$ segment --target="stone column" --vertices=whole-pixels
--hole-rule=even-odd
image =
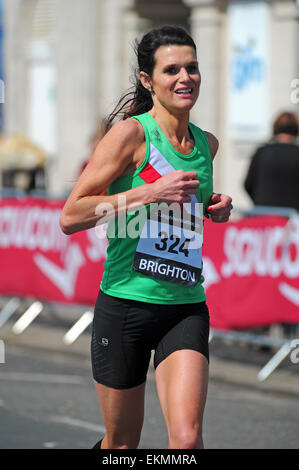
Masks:
[[[89,156],[89,140],[97,121],[98,113],[96,97],[97,91],[96,55],[96,31],[97,27],[96,8],[96,0],[63,0],[63,2],[57,2],[58,7],[57,16],[57,37],[55,51],[57,74],[57,120],[58,124],[57,139],[58,154],[50,170],[49,180],[51,191],[56,194],[60,194],[71,189],[77,177],[80,166],[83,160]]]
[[[127,18],[128,11],[133,11],[134,4],[134,0],[102,0],[100,5],[101,19],[100,30],[98,38],[99,53],[98,58],[99,62],[98,66],[99,72],[99,99],[101,114],[106,115],[110,112],[119,99],[121,93],[126,90],[128,83],[126,78],[124,81],[124,70],[127,77],[129,70],[127,60],[129,54],[130,44],[126,44],[125,31],[125,18]]]
[[[222,141],[222,127],[221,118],[223,118],[223,108],[225,105],[222,92],[223,84],[223,69],[225,65],[224,59],[225,55],[221,39],[222,33],[222,23],[221,2],[214,0],[183,0],[186,5],[191,8],[190,24],[191,28],[191,35],[196,44],[199,67],[202,78],[200,93],[198,102],[192,111],[191,116],[192,121],[202,128],[215,134],[220,141]],[[221,159],[217,158],[215,161],[215,171],[214,173],[215,189],[219,191],[220,175]],[[219,153],[224,149],[221,145]]]
[[[204,128],[216,133],[219,129],[220,82],[221,64],[220,60],[221,56],[221,46],[220,42],[221,34],[221,15],[218,2],[214,0],[184,0],[185,4],[192,8],[190,20],[191,30],[191,34],[196,44],[200,71],[202,76],[202,80],[199,100],[193,115],[196,119],[200,121]]]
[[[291,99],[291,95],[294,90],[291,86],[293,80],[299,79],[299,55],[298,51],[299,35],[299,7],[294,0],[280,1],[274,2],[272,7],[273,11],[271,33],[271,44],[270,67],[269,73],[270,79],[270,106],[269,113],[272,119],[281,111],[286,109],[299,114],[299,107],[297,103],[293,103]],[[296,87],[298,90],[298,81]]]
[[[135,39],[140,40],[143,35],[146,29],[150,29],[150,21],[140,17],[137,12],[129,8],[123,15],[123,74],[121,87],[126,89],[132,86],[132,84],[130,81],[130,76],[134,75],[137,64],[137,58],[134,49]]]
[[[16,132],[24,134],[26,129],[26,84],[25,45],[25,24],[21,14],[22,4],[22,0],[3,0],[4,45],[3,49],[4,61],[3,67],[4,71],[4,79],[5,101],[3,105],[4,121],[4,133],[8,134]]]

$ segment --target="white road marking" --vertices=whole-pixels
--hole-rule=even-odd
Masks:
[[[11,372],[0,372],[0,379],[5,380],[14,381],[37,382],[50,383],[69,384],[84,385],[89,384],[89,378],[80,376],[70,375],[66,375],[35,373]]]
[[[4,407],[4,401],[0,399],[0,407]]]
[[[106,430],[104,426],[80,420],[75,419],[65,416],[50,416],[49,421],[57,423],[59,423],[82,428],[99,433],[101,433],[105,434]]]

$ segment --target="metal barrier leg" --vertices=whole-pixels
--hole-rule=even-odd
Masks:
[[[290,352],[292,349],[291,342],[284,344],[270,360],[261,370],[258,374],[258,377],[257,375],[259,381],[263,381],[269,377],[270,375],[287,356]]]
[[[85,312],[81,317],[65,335],[63,338],[63,342],[68,345],[72,344],[79,336],[89,325],[93,320],[93,313],[91,312]]]
[[[20,318],[14,325],[11,330],[16,334],[21,334],[31,323],[41,312],[43,309],[43,305],[41,302],[37,301],[30,306]]]
[[[0,340],[0,364],[3,363],[5,363],[5,345],[3,340]]]
[[[6,322],[15,312],[21,304],[21,302],[19,298],[16,297],[12,297],[8,302],[1,311],[0,314],[0,327],[2,327]]]

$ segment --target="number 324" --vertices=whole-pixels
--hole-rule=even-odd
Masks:
[[[161,243],[156,243],[155,246],[156,249],[161,251],[165,251],[166,250],[171,253],[177,254],[180,252],[184,254],[187,258],[189,256],[189,252],[188,247],[190,241],[191,240],[187,238],[180,244],[181,239],[172,234],[169,238],[166,232],[159,232],[158,236],[161,237]],[[178,250],[174,249],[179,245]],[[168,244],[171,243],[170,245]]]

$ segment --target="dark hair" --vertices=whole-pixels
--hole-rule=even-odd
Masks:
[[[278,116],[274,122],[273,127],[273,135],[275,136],[282,133],[288,134],[293,136],[297,136],[298,134],[298,123],[295,115],[291,113],[287,112],[283,112]]]
[[[186,30],[178,26],[166,25],[159,28],[154,28],[144,35],[140,42],[135,41],[135,51],[138,63],[138,67],[135,72],[135,76],[133,77],[134,83],[133,87],[122,96],[114,109],[107,119],[107,130],[117,116],[121,116],[123,120],[133,116],[141,114],[150,110],[153,106],[153,102],[151,92],[144,88],[139,79],[139,75],[140,71],[145,71],[151,78],[155,64],[155,52],[160,46],[171,45],[187,45],[193,47],[196,53],[196,46],[193,40]]]

